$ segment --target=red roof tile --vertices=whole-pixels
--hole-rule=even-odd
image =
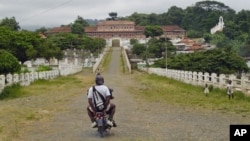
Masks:
[[[169,25],[167,26],[161,26],[164,32],[165,31],[186,31],[178,26],[174,25]]]
[[[108,21],[102,21],[97,24],[100,25],[122,25],[124,24],[129,25],[127,24],[131,25],[135,25],[136,24],[132,21],[119,21],[121,20],[116,21],[110,20],[106,20]]]
[[[90,27],[86,27],[84,28],[85,32],[96,32],[97,28],[96,26],[88,26]]]
[[[69,26],[65,27],[56,27],[48,30],[46,33],[55,33],[64,32],[68,33],[71,32],[71,27],[67,27]]]
[[[144,31],[145,27],[146,26],[135,26],[135,30],[140,31]]]

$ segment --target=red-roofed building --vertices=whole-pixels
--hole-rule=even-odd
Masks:
[[[136,26],[134,21],[123,21],[119,20],[115,21],[111,20],[106,20],[108,21],[103,21],[99,22],[96,26],[93,26],[85,27],[85,34],[91,37],[98,37],[106,39],[116,38],[127,39],[135,38],[136,39],[145,39],[145,37],[143,33],[145,28],[145,26]],[[162,26],[163,31],[164,33],[161,37],[173,39],[176,38],[183,38],[185,37],[185,33],[186,31],[178,26],[174,25],[169,25],[171,26]],[[47,36],[58,33],[70,33],[71,31],[71,27],[67,26],[63,27],[56,27],[49,30],[46,33]]]
[[[204,47],[203,49],[202,44],[198,43],[195,41],[186,37],[184,38],[178,42],[173,44],[173,45],[177,47],[178,52],[186,53],[190,53],[196,51],[204,50]]]
[[[143,34],[145,27],[146,26],[136,26],[134,22],[132,21],[121,21],[117,20],[119,21],[102,21],[97,24],[97,26],[91,27],[86,27],[85,29],[85,33],[89,36],[94,37],[98,37],[106,39],[116,38],[129,39],[133,38],[140,39],[144,39],[145,37],[145,35]],[[180,26],[162,26],[163,32],[165,33],[161,36],[163,37],[172,39],[175,38],[184,38],[185,36],[185,30],[179,27]]]
[[[67,26],[63,27],[57,27],[49,29],[45,34],[48,36],[53,34],[60,33],[71,33],[71,27]]]

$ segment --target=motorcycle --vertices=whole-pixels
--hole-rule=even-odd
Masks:
[[[106,112],[97,112],[96,115],[96,120],[98,131],[101,137],[104,137],[104,134],[108,132],[111,128],[111,126],[107,124],[107,119]]]
[[[109,133],[107,132],[110,131],[112,127],[112,126],[108,125],[107,122],[107,118],[108,120],[107,116],[106,111],[101,111],[103,112],[96,112],[95,118],[96,120],[97,126],[95,127],[99,129],[97,130],[102,138],[103,136],[104,138],[105,133]],[[111,94],[111,99],[114,99],[113,94],[114,89],[113,91],[113,89],[109,88],[109,90]],[[116,125],[114,126],[115,128],[116,126]]]

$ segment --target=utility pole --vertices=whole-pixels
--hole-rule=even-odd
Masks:
[[[100,40],[99,36],[97,39],[98,44],[98,48],[97,53],[99,59],[100,53],[100,42],[99,38]]]
[[[145,42],[146,52],[146,63],[147,73],[148,71],[149,64],[148,61],[148,45],[147,38],[145,38]]]
[[[166,73],[167,71],[167,49],[166,36],[165,39],[165,45],[166,45],[165,50],[166,54],[165,52],[166,62]]]

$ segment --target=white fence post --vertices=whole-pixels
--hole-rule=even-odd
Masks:
[[[22,72],[19,76],[19,82],[21,86],[25,86],[24,74]]]
[[[192,83],[193,85],[197,85],[197,75],[198,77],[197,72],[193,72],[193,76]]]
[[[213,86],[217,86],[217,74],[216,73],[212,73],[211,76],[211,81]]]
[[[209,77],[210,79],[210,77],[209,73],[205,72],[204,75],[204,79],[205,83],[210,84],[211,83]]]
[[[24,83],[25,81],[24,86],[26,86],[30,85],[29,77],[29,73],[25,73],[24,76]]]
[[[225,87],[227,83],[225,74],[220,74],[219,77],[219,88],[225,88]]]
[[[4,89],[5,85],[5,76],[4,75],[0,75],[0,92]]]
[[[181,71],[170,69],[167,70],[158,68],[150,68],[150,73],[155,73],[153,74],[161,75],[165,74],[164,76],[180,81],[194,85],[204,85],[206,84],[215,86],[213,87],[221,88],[225,88],[226,85],[229,79],[232,80],[233,84],[236,88],[236,90],[241,90],[239,91],[245,92],[250,95],[250,77],[248,76],[242,75],[241,79],[236,79],[236,76],[234,75],[229,75],[227,78],[225,74],[220,74],[218,77],[216,73],[213,73],[210,76],[210,74],[206,72],[204,73],[200,72],[182,71]],[[143,71],[143,68],[139,68],[142,69]]]
[[[13,81],[12,76],[12,74],[7,74],[6,76],[7,84],[5,85],[12,85]]]
[[[198,85],[199,85],[203,86],[204,84],[203,76],[204,76],[202,72],[199,72],[198,75]]]
[[[19,83],[19,75],[18,74],[14,74],[13,77],[13,83]]]

